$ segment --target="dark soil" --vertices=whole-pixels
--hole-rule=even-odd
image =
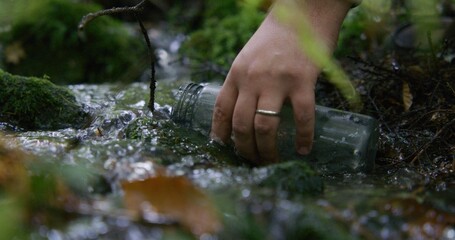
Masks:
[[[363,59],[359,57],[352,57],[342,60],[343,67],[349,74],[362,98],[364,105],[362,113],[376,117],[380,122],[380,142],[376,161],[377,169],[389,171],[394,171],[404,167],[411,167],[417,169],[425,178],[423,185],[430,190],[443,190],[455,186],[454,172],[455,168],[455,63],[452,51],[447,44],[438,51],[420,52],[416,49],[406,50],[387,50],[381,49],[381,56],[370,59]],[[341,97],[340,93],[322,77],[317,85],[317,102],[321,104],[348,110],[346,101]]]

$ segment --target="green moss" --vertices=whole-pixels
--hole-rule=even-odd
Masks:
[[[261,183],[261,186],[269,187],[277,189],[288,193],[291,195],[310,195],[321,194],[323,191],[323,181],[321,177],[317,175],[313,169],[309,165],[304,162],[298,161],[290,161],[278,164],[272,165],[267,169],[270,171],[270,175]]]
[[[56,86],[46,79],[31,77],[15,76],[0,70],[0,121],[9,123],[28,130],[43,129],[56,129],[68,127],[82,127],[88,114],[84,112],[70,91],[64,87]]]
[[[6,47],[16,45],[26,53],[21,61],[16,63],[6,61],[6,70],[14,74],[39,76],[45,74],[50,76],[59,83],[73,83],[130,80],[136,78],[146,67],[146,62],[141,59],[146,56],[145,45],[140,36],[132,36],[120,22],[106,16],[101,17],[88,24],[84,32],[80,35],[78,31],[78,24],[82,17],[90,12],[94,12],[101,9],[98,5],[77,3],[69,0],[41,0],[39,1],[28,1],[24,8],[18,1],[16,7],[23,7],[12,20],[11,30],[0,35],[0,39]],[[7,58],[5,50],[4,58]]]
[[[147,117],[139,117],[135,119],[126,127],[125,132],[125,137],[129,139],[140,139],[148,141],[150,141],[154,138],[156,134],[154,134],[153,129],[156,129],[158,126],[158,121],[154,120],[153,118]]]
[[[207,1],[205,4],[204,19],[205,17],[206,21],[211,21],[215,19],[221,20],[230,16],[237,15],[241,7],[238,0],[225,0],[223,1]]]
[[[207,152],[203,146],[207,140],[206,138],[195,132],[185,128],[179,128],[169,120],[158,120],[148,117],[139,117],[132,121],[125,129],[125,137],[129,139],[140,139],[144,141],[148,141],[157,140],[160,146],[162,146],[182,155],[199,154],[203,154]]]
[[[259,10],[243,7],[234,0],[229,1],[209,1],[208,5],[204,14],[205,20],[201,28],[191,33],[188,39],[183,45],[181,49],[181,53],[190,59],[192,67],[200,70],[200,64],[211,63],[221,67],[227,70],[235,57],[261,23],[266,14]]]

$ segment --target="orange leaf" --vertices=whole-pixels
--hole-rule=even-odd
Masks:
[[[27,195],[30,191],[30,181],[28,173],[25,164],[26,159],[30,157],[23,152],[17,149],[13,149],[7,148],[0,136],[0,189],[4,189],[8,191],[7,192],[24,197],[23,196]]]
[[[413,96],[410,90],[409,84],[407,82],[403,82],[403,87],[402,94],[404,110],[408,112],[413,102]]]
[[[158,213],[172,218],[188,229],[194,234],[199,236],[205,233],[215,233],[221,228],[221,224],[214,207],[212,203],[206,195],[192,184],[187,178],[180,176],[175,177],[161,176],[155,176],[142,181],[128,182],[123,182],[122,187],[125,193],[124,198],[125,207],[137,216],[145,210],[142,207],[145,202],[149,203],[154,210]]]

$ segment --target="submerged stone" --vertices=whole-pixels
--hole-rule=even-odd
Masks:
[[[84,112],[81,105],[79,105],[72,93],[66,88],[52,84],[49,80],[41,78],[32,77],[16,76],[0,70],[0,122],[5,122],[27,130],[50,130],[71,127],[81,128],[88,120],[88,113]]]

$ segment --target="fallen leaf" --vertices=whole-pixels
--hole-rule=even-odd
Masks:
[[[80,200],[59,176],[37,158],[24,152],[18,148],[13,146],[8,147],[4,142],[3,137],[0,133],[0,190],[6,196],[12,199],[20,199],[21,207],[18,211],[23,215],[23,220],[32,221],[38,221],[34,218],[39,215],[40,220],[51,218],[56,214],[46,210],[50,207],[55,209],[70,210],[76,210],[79,206]],[[36,208],[40,204],[45,207]],[[42,173],[37,169],[41,167]],[[34,163],[34,167],[29,167]]]
[[[24,165],[25,160],[28,156],[24,153],[16,149],[10,149],[5,146],[1,140],[0,143],[0,189],[3,189],[10,193],[14,195],[22,196],[27,195],[30,190],[30,185],[29,176],[26,169]]]
[[[409,84],[407,82],[403,82],[402,93],[403,102],[404,110],[408,112],[413,102],[413,96],[410,90]]]
[[[220,230],[221,224],[214,206],[208,197],[202,191],[197,188],[186,178],[182,176],[172,177],[159,175],[141,181],[127,182],[122,182],[122,187],[124,191],[124,201],[125,207],[137,217],[144,213],[144,204],[148,203],[154,211],[167,217],[169,217],[176,221],[196,235],[199,236],[205,233],[213,234]]]
[[[26,54],[21,42],[13,42],[12,44],[8,45],[5,49],[5,54],[6,62],[9,63],[15,64],[19,64],[22,59],[26,57]]]

